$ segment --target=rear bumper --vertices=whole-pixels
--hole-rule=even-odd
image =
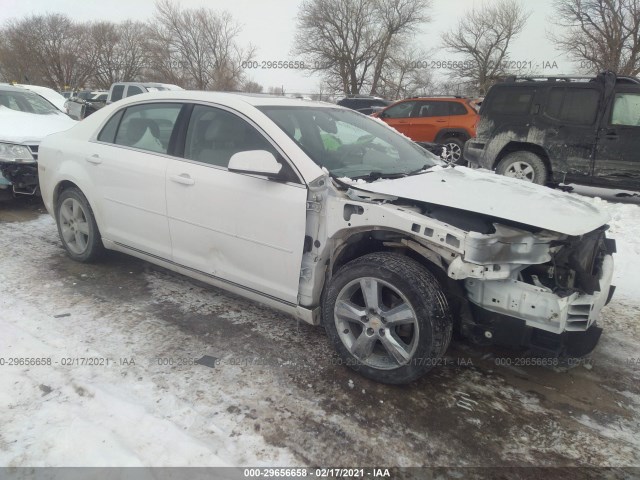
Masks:
[[[475,138],[472,138],[465,143],[463,151],[463,158],[471,164],[487,169],[491,169],[493,165],[489,162],[485,160],[486,143]]]

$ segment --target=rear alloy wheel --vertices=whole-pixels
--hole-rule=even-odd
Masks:
[[[443,161],[450,165],[459,165],[462,163],[464,142],[457,138],[452,137],[444,140],[443,144],[446,149],[446,153],[442,157]]]
[[[82,262],[89,262],[98,259],[104,251],[104,247],[102,243],[100,234],[91,209],[86,198],[78,188],[70,188],[63,191],[58,199],[56,207],[56,219],[60,238],[67,252],[72,259]]]
[[[379,382],[391,384],[402,384],[410,382],[422,376],[439,363],[449,344],[452,331],[452,322],[446,299],[438,281],[430,272],[413,259],[392,253],[382,252],[363,256],[343,266],[330,282],[323,296],[323,322],[329,337],[345,365],[349,366],[364,376]]]
[[[507,155],[501,160],[496,168],[497,173],[505,176],[522,180],[542,185],[546,183],[548,173],[547,168],[542,159],[534,153],[526,151],[517,151]]]

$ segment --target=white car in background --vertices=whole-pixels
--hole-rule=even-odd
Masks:
[[[594,348],[602,331],[596,324],[602,308],[612,296],[614,241],[606,238],[608,214],[584,200],[548,188],[462,167],[447,167],[436,157],[379,121],[334,105],[287,98],[226,93],[174,91],[143,94],[106,106],[68,131],[49,136],[41,145],[39,170],[42,195],[47,210],[55,217],[63,246],[70,257],[82,263],[97,260],[105,248],[124,252],[271,306],[314,325],[323,324],[343,363],[375,381],[406,384],[442,363],[454,328],[472,342],[526,347],[549,358],[584,355]]]
[[[38,94],[21,87],[8,85],[0,85],[0,189],[13,188],[14,193],[18,194],[35,195],[38,191],[37,164],[39,145],[43,138],[52,133],[56,133],[68,129],[77,123]]]
[[[14,86],[26,89],[35,93],[39,95],[48,101],[52,104],[59,110],[66,113],[65,106],[65,102],[66,100],[64,96],[52,89],[47,87],[33,85],[19,84],[14,84]]]

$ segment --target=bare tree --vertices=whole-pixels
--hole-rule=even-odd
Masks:
[[[408,34],[414,32],[417,27],[427,22],[429,18],[426,13],[431,5],[430,0],[375,0],[376,6],[375,10],[380,14],[382,27],[378,41],[379,49],[376,53],[376,58],[371,85],[371,94],[376,94],[383,69],[389,60],[393,61],[394,57],[389,55],[393,43],[409,43]]]
[[[421,24],[428,20],[426,12],[431,0],[305,0],[300,6],[294,50],[295,54],[302,56],[310,67],[310,71],[320,73],[331,89],[349,94],[356,94],[368,86],[374,94],[378,88],[385,65],[389,60],[389,52],[394,40],[413,31]]]
[[[91,76],[96,63],[92,52],[86,47],[89,43],[89,32],[86,25],[75,23],[69,17],[59,14],[34,15],[17,21],[10,21],[3,29],[2,51],[0,57],[6,75],[17,76],[17,80],[42,83],[54,88],[59,89],[69,86],[74,87],[84,85]]]
[[[507,73],[506,63],[512,40],[521,33],[530,14],[523,9],[517,0],[499,0],[495,2],[487,3],[479,8],[473,9],[463,16],[453,30],[444,34],[442,40],[445,47],[452,52],[462,55],[462,67],[454,69],[453,76],[461,81],[472,81],[480,95],[485,94],[489,87],[498,77],[503,76]]]
[[[557,43],[559,49],[565,51],[568,55],[581,64],[581,69],[593,73],[611,69],[621,75],[635,76],[640,74],[640,0],[556,0],[554,4],[555,10],[554,23],[562,28],[561,33],[548,35]]]
[[[147,25],[141,22],[126,21],[118,24],[110,22],[100,22],[92,24],[89,29],[91,42],[90,49],[94,52],[95,60],[95,68],[93,74],[96,86],[100,88],[109,88],[112,83],[123,81],[133,81],[141,79],[143,70],[148,67],[149,61],[148,49],[146,44],[147,30]]]
[[[399,44],[392,47],[389,51],[389,58],[381,72],[377,93],[388,99],[396,99],[419,95],[426,96],[433,92],[435,85],[433,77],[430,70],[426,68],[420,68],[423,59],[429,56],[422,50],[410,47],[404,43],[399,42]]]
[[[245,81],[242,87],[242,91],[244,92],[251,93],[262,93],[264,88],[263,87],[263,86],[254,81]]]
[[[206,8],[190,9],[183,9],[169,0],[162,0],[156,3],[156,15],[151,27],[151,63],[154,71],[174,83],[198,89],[237,90],[242,85],[244,74],[241,64],[253,58],[255,53],[254,46],[241,47],[237,41],[241,28],[227,12],[219,13]]]

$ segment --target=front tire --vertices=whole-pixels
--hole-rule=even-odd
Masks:
[[[405,384],[417,379],[439,364],[450,342],[453,324],[446,298],[438,281],[430,272],[415,260],[395,253],[381,252],[366,255],[344,265],[331,280],[323,295],[322,304],[323,323],[331,342],[344,363],[364,376],[378,382],[390,384]]]
[[[91,262],[100,258],[104,252],[101,236],[91,208],[85,196],[78,188],[73,187],[64,190],[60,195],[56,204],[55,214],[59,235],[67,254],[74,260],[81,262]]]
[[[537,184],[543,185],[547,182],[548,170],[543,160],[537,155],[528,151],[516,151],[505,156],[499,163],[496,168],[497,173],[508,177],[515,178]]]

